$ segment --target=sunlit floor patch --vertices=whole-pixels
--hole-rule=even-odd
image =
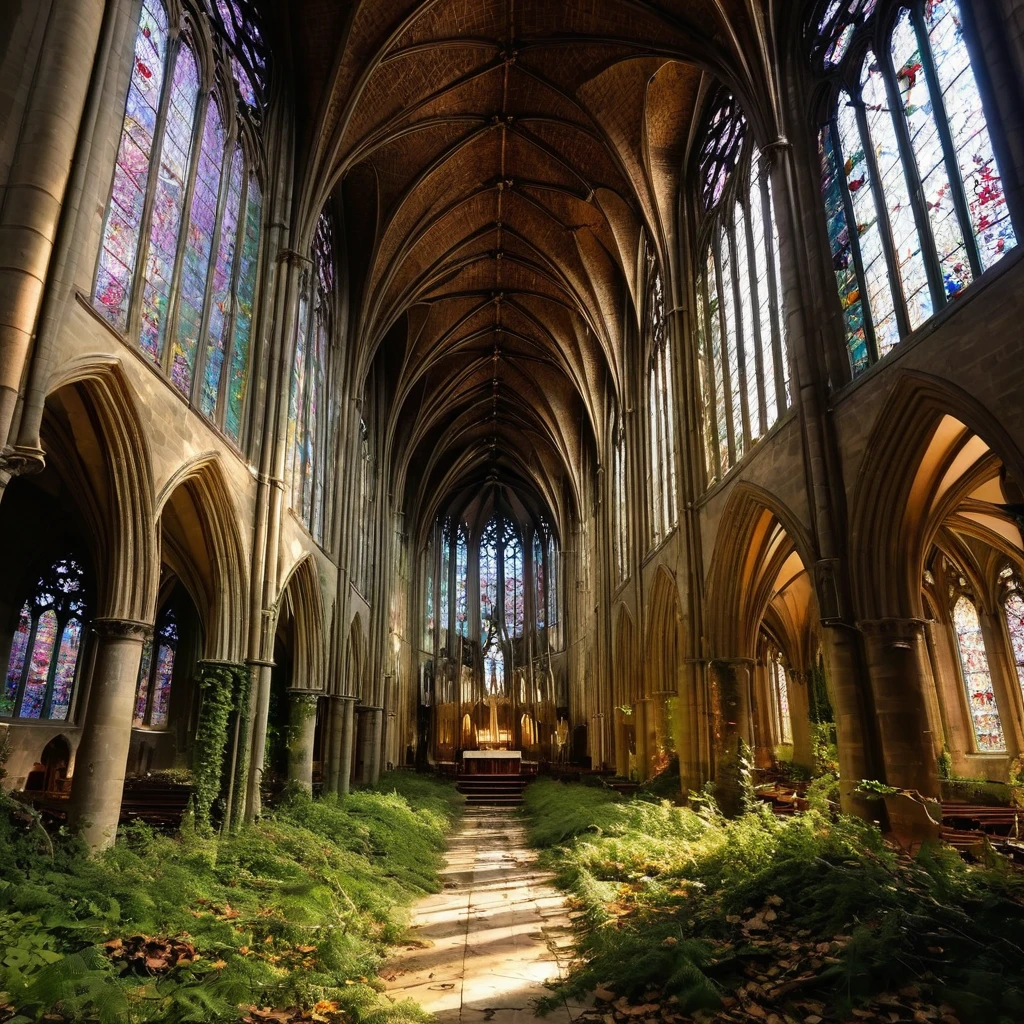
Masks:
[[[412,934],[427,945],[405,947],[383,971],[392,999],[414,999],[443,1024],[476,1024],[490,1020],[500,1024],[522,1024],[535,1018],[533,1006],[537,998],[550,994],[547,984],[564,976],[571,953],[571,922],[561,894],[551,885],[551,876],[537,867],[535,853],[526,846],[525,834],[511,810],[470,807],[449,844],[446,869],[442,873],[445,890],[420,901],[413,910]],[[565,1004],[543,1019],[551,1024],[570,1024],[582,1008]]]

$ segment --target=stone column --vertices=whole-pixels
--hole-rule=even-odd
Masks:
[[[151,625],[133,620],[102,618],[93,621],[92,629],[98,639],[88,703],[83,723],[83,738],[76,755],[69,818],[92,850],[99,850],[111,846],[116,838],[132,725],[143,641],[152,631]]]
[[[296,786],[312,795],[313,773],[313,757],[318,701],[323,695],[321,691],[296,688],[292,688],[288,690],[289,706],[289,725],[287,751],[288,757],[288,780],[290,785]]]
[[[924,646],[924,620],[911,618],[886,618],[859,622],[858,627],[863,634],[868,669],[877,717],[882,759],[888,786],[916,790],[928,797],[938,796],[939,788],[935,753],[936,741],[928,715],[925,691],[932,681],[926,677],[927,655]]]
[[[357,698],[348,696],[341,698],[342,712],[341,732],[339,750],[339,759],[338,794],[342,796],[347,795],[350,789],[352,770],[352,759],[355,730],[355,709]]]
[[[323,794],[337,794],[340,771],[340,751],[343,711],[341,704],[343,698],[335,694],[330,694],[325,697],[326,704],[322,759],[323,765]]]
[[[751,712],[754,756],[756,766],[760,768],[770,767],[773,761],[775,744],[781,741],[781,737],[776,736],[773,729],[772,706],[774,696],[768,675],[768,669],[763,661],[757,661],[752,667],[752,687]]]
[[[22,122],[20,136],[0,213],[0,252],[5,253],[0,270],[0,446],[8,441],[30,345],[38,317],[52,249],[93,68],[105,7],[104,0],[54,0]]]
[[[266,737],[269,712],[271,685],[271,675],[275,662],[252,659],[249,662],[253,670],[250,750],[246,798],[244,802],[246,822],[252,822],[260,815],[262,806],[261,788],[266,756]]]
[[[359,715],[356,738],[358,744],[356,758],[355,783],[359,785],[370,785],[372,776],[373,713],[378,710],[372,706],[360,704],[356,709]]]
[[[812,684],[810,671],[791,669],[787,672],[789,685],[787,690],[789,703],[791,728],[793,743],[793,762],[810,770],[814,770],[814,759],[809,704],[809,689]]]
[[[376,785],[379,780],[382,769],[384,718],[383,708],[378,707],[369,709],[371,713],[369,736],[370,747],[369,774],[368,781],[370,785]]]
[[[733,817],[742,811],[742,791],[739,761],[742,744],[750,745],[751,739],[750,704],[749,700],[751,660],[742,658],[727,660],[718,659],[711,662],[713,741],[715,764],[715,794],[723,813]]]

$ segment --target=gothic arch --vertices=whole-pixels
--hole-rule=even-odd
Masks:
[[[636,755],[636,722],[639,706],[641,683],[638,673],[640,654],[638,639],[633,618],[625,605],[621,605],[617,617],[615,635],[613,684],[614,750],[616,771],[619,775],[628,776],[630,768],[630,754]]]
[[[1005,430],[981,404],[954,385],[927,374],[913,371],[903,373],[894,385],[872,429],[853,496],[850,533],[851,573],[855,607],[860,619],[871,620],[889,617],[923,617],[921,581],[926,559],[941,526],[955,516],[967,531],[1007,540],[1008,524],[1012,528],[1009,539],[1020,551],[1019,533],[999,506],[1016,502],[1024,476],[1024,458]],[[999,478],[1003,500],[964,506],[989,481]]]
[[[777,498],[761,488],[742,481],[735,489],[721,518],[709,571],[705,606],[706,632],[710,655],[715,658],[754,658],[758,632],[769,605],[803,573],[807,578],[805,600],[814,601],[808,567],[814,564],[812,545],[797,517]]]
[[[211,659],[240,662],[245,654],[248,581],[246,552],[238,529],[239,515],[231,496],[218,453],[203,453],[179,468],[165,484],[157,498],[155,521],[159,527],[164,549],[164,557],[192,594],[206,627],[204,656]]]
[[[102,356],[73,362],[51,380],[44,416],[44,436],[49,438],[62,471],[71,475],[95,540],[98,604],[98,617],[150,621],[159,583],[159,560],[153,514],[153,482],[147,441],[139,420],[129,383],[119,362]]]
[[[278,617],[284,608],[291,614],[295,627],[292,685],[305,689],[324,690],[326,685],[326,627],[325,614],[319,578],[313,557],[307,556],[298,562],[285,579],[277,607]]]

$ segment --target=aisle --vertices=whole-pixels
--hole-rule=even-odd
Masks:
[[[429,945],[404,947],[382,972],[392,999],[412,998],[445,1024],[489,1022],[520,1024],[536,1019],[531,1006],[538,997],[549,993],[543,982],[559,977],[568,965],[572,940],[569,916],[562,895],[552,886],[549,874],[537,868],[535,853],[527,847],[521,824],[513,809],[470,807],[449,843],[446,868],[442,873],[445,890],[418,902],[413,913],[413,934]],[[581,1007],[564,1005],[542,1019],[553,1024],[569,1024]]]

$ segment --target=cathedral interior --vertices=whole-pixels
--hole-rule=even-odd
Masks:
[[[1024,229],[1024,1],[992,0],[11,0],[0,5],[0,721],[7,789],[57,806],[94,850],[111,845],[128,804],[216,759],[221,820],[252,823],[284,788],[344,796],[399,768],[455,776],[475,757],[493,766],[512,751],[523,773],[600,776],[640,786],[677,761],[679,798],[713,790],[728,809],[738,762],[768,775],[781,764],[813,774],[822,742],[835,744],[842,812],[879,818],[858,781],[937,800],[950,777],[1016,785],[1024,776],[1024,285],[1016,232]]]

